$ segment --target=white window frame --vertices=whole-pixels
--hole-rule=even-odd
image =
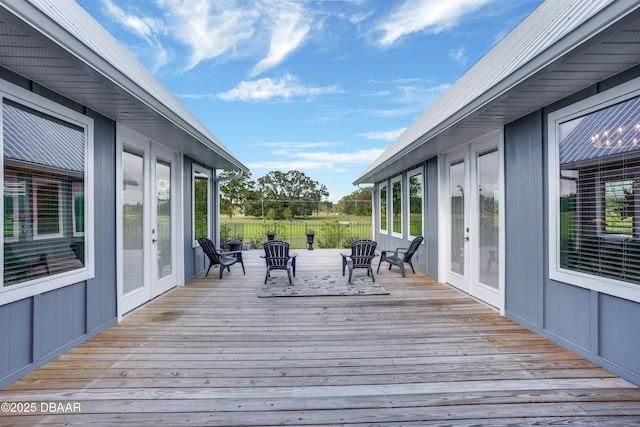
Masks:
[[[71,193],[73,198],[72,203],[72,211],[73,209],[72,216],[73,236],[76,237],[82,237],[85,235],[84,231],[77,231],[77,221],[75,213],[76,207],[76,196],[79,194],[86,194],[85,191],[85,187],[83,183],[83,189],[82,193],[79,193],[74,190],[73,185],[74,187],[73,181],[71,184],[72,188]],[[86,202],[85,200],[85,204],[86,206]],[[86,221],[85,219],[85,223],[86,225]]]
[[[422,175],[421,185],[422,201],[421,217],[422,229],[422,234],[424,237],[425,217],[425,175],[423,167],[418,167],[408,172],[407,177],[406,193],[407,207],[406,224],[407,222],[407,233],[410,239],[418,237],[411,234],[411,178],[417,175]],[[424,245],[425,240],[423,240]]]
[[[403,182],[402,175],[391,179],[391,195],[390,199],[391,213],[391,228],[390,226],[391,235],[395,237],[402,238],[404,234],[404,216],[405,214],[403,210]],[[394,187],[396,183],[400,183],[400,231],[396,232],[394,229],[394,221],[395,217],[394,210]]]
[[[37,277],[31,280],[5,287],[0,287],[0,306],[91,279],[95,277],[94,242],[94,196],[93,191],[87,191],[85,195],[85,262],[84,267],[48,276]],[[94,189],[94,120],[78,112],[3,80],[0,80],[0,102],[6,98],[24,106],[59,119],[83,129],[85,137],[85,170],[84,179],[85,189]],[[4,156],[0,156],[0,165],[2,172],[0,179],[4,189]],[[3,130],[0,126],[0,151],[4,152],[4,141]],[[0,251],[0,260],[4,259],[4,247]],[[2,111],[0,107],[0,124],[2,121]],[[4,218],[4,209],[1,214]],[[2,270],[4,266],[2,261]]]
[[[8,237],[4,237],[4,242],[7,243],[18,242],[19,240],[20,225],[18,220],[19,214],[19,195],[12,195],[13,203],[13,219],[14,217],[13,226],[13,235]],[[4,222],[4,216],[3,217],[3,224]],[[4,176],[4,170],[3,172],[3,178]],[[17,182],[17,177],[15,177],[15,178]],[[4,215],[4,209],[2,214]],[[4,197],[3,200],[4,203]]]
[[[633,301],[640,302],[640,285],[621,281],[614,279],[561,268],[560,263],[560,224],[558,212],[559,208],[560,180],[559,147],[557,137],[561,123],[587,115],[594,112],[628,100],[632,98],[640,96],[640,77],[621,85],[556,111],[548,115],[548,194],[549,242],[549,275],[550,279]]]
[[[208,214],[207,223],[207,238],[211,239],[212,233],[213,216],[215,215],[211,208],[212,206],[213,189],[212,180],[212,170],[199,165],[193,162],[192,167],[191,182],[192,184],[191,205],[192,233],[191,231],[192,241],[192,248],[200,247],[195,237],[195,177],[197,172],[207,176],[207,192],[208,204],[207,209]]]
[[[58,180],[48,179],[40,179],[33,179],[33,193],[32,197],[33,211],[33,240],[39,240],[61,238],[64,236],[63,223],[63,205],[62,182]],[[42,234],[38,233],[39,218],[38,207],[39,192],[40,188],[51,185],[57,185],[58,210],[57,214],[58,218],[58,233]]]
[[[389,234],[389,202],[388,204],[389,196],[389,187],[386,181],[378,185],[378,192],[378,206],[379,222],[378,226],[380,234]],[[385,208],[384,223],[383,222],[382,209],[382,205],[384,201]],[[382,194],[383,188],[385,191],[385,200],[383,200]],[[385,225],[386,229],[382,227]]]

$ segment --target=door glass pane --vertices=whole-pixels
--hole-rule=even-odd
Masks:
[[[143,264],[143,203],[144,199],[143,166],[143,159],[141,155],[124,151],[122,160],[123,168],[123,273],[124,295],[144,286]]]
[[[451,250],[450,267],[451,271],[462,275],[464,274],[465,258],[465,249],[464,245],[465,229],[464,192],[465,166],[464,161],[450,165],[450,201],[451,223],[451,232],[450,236],[451,246]]]
[[[498,279],[499,263],[498,259],[499,249],[499,238],[498,179],[499,161],[498,150],[478,155],[478,206],[479,252],[480,260],[477,264],[479,281],[498,290]]]
[[[156,167],[156,191],[157,213],[157,244],[158,278],[161,279],[172,274],[172,251],[171,228],[171,167],[169,163],[162,161],[158,161]]]

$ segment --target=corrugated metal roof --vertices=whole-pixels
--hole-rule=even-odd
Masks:
[[[0,0],[0,65],[7,68],[145,135],[216,168],[248,170],[221,142],[126,49],[83,9],[73,0]]]
[[[3,120],[4,156],[13,159],[71,171],[84,172],[85,154],[85,136],[83,131],[45,118],[3,103]],[[24,143],[29,140],[29,144]]]
[[[640,150],[640,98],[636,98],[593,113],[585,117],[578,119],[579,121],[571,131],[560,143],[559,154],[560,164],[565,164],[594,159],[601,157],[625,153]]]
[[[640,2],[628,0],[547,0],[491,50],[454,84],[416,120],[407,129],[353,184],[372,183],[397,173],[421,161],[454,148],[484,134],[498,129],[502,126],[606,78],[638,64],[640,60],[640,26],[631,17],[637,18]],[[617,27],[617,32],[609,31],[613,27]]]

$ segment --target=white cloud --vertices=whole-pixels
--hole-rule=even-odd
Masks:
[[[453,59],[456,62],[461,65],[466,65],[468,59],[466,55],[465,49],[462,45],[461,47],[456,50],[457,49],[451,49],[449,52],[449,57]]]
[[[251,170],[316,170],[331,171],[337,173],[353,172],[352,167],[356,165],[367,165],[371,163],[381,155],[384,149],[380,148],[369,148],[346,153],[342,152],[324,151],[308,152],[283,149],[272,152],[283,159],[279,161],[245,163]],[[287,144],[282,142],[280,145]]]
[[[387,131],[376,131],[357,135],[368,139],[375,140],[394,141],[406,130],[406,126],[405,128],[401,128],[393,130]]]
[[[221,1],[199,0],[154,0],[156,18],[143,17],[136,9],[136,2],[125,3],[123,0],[102,0],[106,14],[112,17],[121,25],[146,41],[157,51],[161,45],[159,39],[154,36],[160,28],[163,34],[188,47],[187,57],[184,62],[183,71],[190,70],[202,62],[214,60],[224,61],[234,58],[261,58],[254,67],[251,75],[255,76],[281,63],[307,40],[313,25],[314,15],[310,4],[281,0],[237,0]],[[123,4],[122,8],[115,5],[117,1]]]
[[[132,32],[146,41],[149,46],[150,52],[143,52],[143,55],[153,58],[154,65],[151,67],[155,71],[169,62],[170,55],[159,40],[159,36],[165,32],[165,28],[163,22],[157,18],[149,17],[141,17],[127,12],[118,6],[111,0],[103,0],[103,8],[105,13],[114,19],[127,30]]]
[[[226,92],[218,93],[217,97],[224,100],[231,101],[239,101],[254,102],[269,101],[275,98],[281,98],[287,100],[293,98],[307,98],[325,94],[329,94],[338,92],[337,86],[328,86],[322,87],[306,86],[300,83],[299,79],[294,76],[288,74],[279,79],[264,78],[252,81],[242,81],[234,88]]]
[[[461,17],[472,13],[492,0],[407,0],[384,20],[376,26],[376,30],[382,33],[376,44],[382,48],[386,48],[392,45],[404,36],[421,31],[433,33],[438,33],[456,25]]]
[[[286,57],[303,44],[311,28],[311,20],[299,4],[289,3],[285,8],[276,7],[270,11],[271,18],[269,21],[274,23],[270,27],[271,32],[269,50],[267,56],[258,63],[252,71],[251,75],[255,76],[260,74],[266,70],[275,66],[282,62]],[[273,5],[278,6],[282,3],[277,2]]]

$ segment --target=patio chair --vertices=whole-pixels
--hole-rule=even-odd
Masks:
[[[230,266],[238,262],[241,264],[243,270],[243,274],[246,274],[242,258],[241,251],[223,252],[217,251],[212,241],[206,238],[199,238],[198,242],[208,258],[210,262],[209,266],[205,275],[207,277],[210,269],[214,265],[220,265],[220,270],[219,277],[221,280],[225,268],[230,272]]]
[[[410,265],[414,274],[415,274],[415,270],[411,260],[413,255],[417,250],[424,239],[421,235],[413,240],[408,248],[398,248],[394,251],[382,251],[377,271],[379,274],[380,264],[384,261],[389,262],[389,271],[393,265],[397,265],[400,269],[403,277],[405,277],[405,271],[404,264],[406,263]],[[389,254],[393,254],[390,257]]]
[[[265,253],[263,256],[266,262],[266,269],[267,269],[264,283],[266,284],[272,270],[286,270],[289,282],[289,284],[292,284],[292,273],[295,278],[295,261],[297,254],[289,254],[289,243],[277,240],[272,240],[267,242],[263,245]]]
[[[374,257],[377,256],[375,249],[377,245],[377,242],[370,240],[358,240],[351,243],[351,254],[347,254],[341,253],[342,261],[343,277],[345,274],[345,267],[347,267],[349,271],[349,278],[348,283],[351,283],[353,272],[354,269],[359,268],[367,269],[367,276],[370,276],[375,283],[375,280],[371,264]]]

